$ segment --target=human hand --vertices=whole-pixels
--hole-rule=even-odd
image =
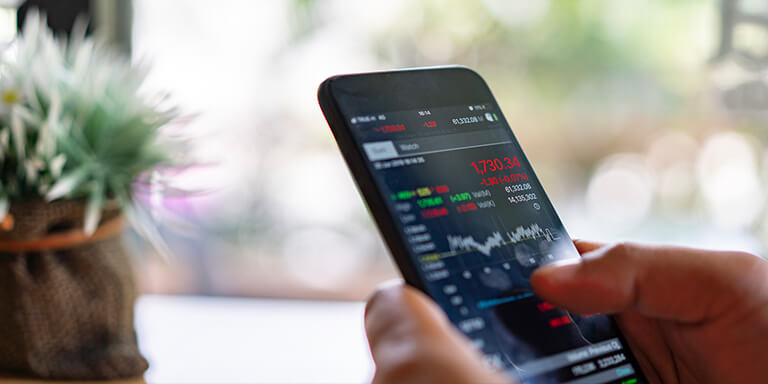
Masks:
[[[509,378],[489,368],[483,363],[481,355],[459,331],[452,325],[439,307],[425,295],[416,289],[400,284],[393,284],[379,289],[368,302],[365,314],[365,326],[372,355],[377,367],[373,383],[512,383]]]
[[[540,297],[562,308],[579,313],[615,313],[617,321],[650,381],[656,383],[750,383],[765,382],[768,356],[768,262],[748,253],[712,251],[677,247],[630,244],[607,245],[576,240],[576,245],[583,257],[574,263],[541,267],[532,276],[531,281],[536,292]]]
[[[768,263],[752,255],[739,252],[708,251],[677,247],[659,247],[630,244],[609,245],[577,241],[576,245],[584,258],[569,264],[542,267],[533,274],[532,283],[538,295],[554,304],[578,313],[615,313],[617,320],[649,380],[666,383],[732,383],[761,382],[760,369],[766,359],[762,358],[768,342]],[[485,366],[466,338],[453,328],[433,302],[415,289],[399,285],[380,290],[371,300],[366,311],[366,327],[377,370],[374,382],[504,382],[508,379]]]

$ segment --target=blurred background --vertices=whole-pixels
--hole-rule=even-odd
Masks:
[[[18,20],[16,7],[42,6],[55,20],[87,11],[97,31],[107,34],[138,62],[152,65],[147,89],[166,92],[192,119],[183,129],[193,140],[192,155],[202,165],[175,178],[178,187],[206,191],[191,196],[151,199],[174,257],[167,261],[155,256],[149,247],[137,243],[142,291],[152,293],[361,300],[380,282],[398,276],[352,182],[316,102],[316,88],[323,79],[334,74],[416,66],[459,64],[474,68],[486,78],[573,237],[606,240],[632,240],[739,249],[762,253],[768,241],[768,212],[765,208],[768,173],[768,132],[765,125],[768,90],[763,80],[768,62],[768,2],[744,0],[570,1],[533,0],[519,1],[226,1],[48,1],[8,2],[1,17],[4,39],[13,38]]]
[[[457,63],[474,68],[485,77],[572,236],[605,241],[629,240],[745,250],[763,254],[768,243],[768,214],[765,189],[768,184],[768,87],[764,81],[768,62],[768,2],[761,0],[637,0],[413,1],[291,0],[275,1],[39,0],[22,2],[0,0],[0,40],[12,40],[27,8],[37,6],[48,12],[51,25],[66,32],[77,14],[89,14],[94,32],[112,40],[136,62],[152,65],[146,89],[164,92],[188,115],[183,134],[193,139],[190,155],[201,165],[173,178],[174,185],[200,194],[149,198],[174,257],[165,260],[133,236],[142,293],[153,294],[339,300],[363,300],[378,283],[398,276],[340,156],[316,100],[316,87],[328,76],[342,73]],[[340,309],[327,302],[317,313],[350,310],[357,354],[364,348],[359,331],[359,307]],[[267,346],[259,349],[265,359],[278,340],[260,340]],[[269,306],[249,315],[258,318],[273,311]],[[172,329],[176,322],[151,322]],[[352,380],[370,372],[364,367]]]

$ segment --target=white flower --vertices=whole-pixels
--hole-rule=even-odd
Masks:
[[[0,116],[5,116],[9,114],[13,106],[18,105],[22,99],[22,95],[21,91],[17,88],[9,85],[0,86]]]

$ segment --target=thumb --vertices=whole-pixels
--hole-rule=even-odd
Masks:
[[[698,322],[716,317],[732,308],[750,308],[765,298],[755,298],[753,292],[762,292],[768,269],[764,260],[747,253],[711,251],[679,247],[653,246],[625,243],[599,247],[583,247],[591,250],[583,254],[583,258],[567,264],[545,266],[535,271],[531,278],[534,289],[541,298],[563,308],[580,313],[616,313],[629,309],[633,309],[647,316],[686,322]]]
[[[401,284],[391,285],[378,290],[369,301],[366,308],[365,325],[372,356],[377,367],[373,383],[469,383],[473,382],[496,383],[510,383],[508,378],[486,366],[483,362],[481,355],[459,331],[453,327],[439,307],[425,295],[413,288]]]

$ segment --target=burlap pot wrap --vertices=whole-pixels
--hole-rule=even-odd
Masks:
[[[118,209],[109,209],[105,213],[95,238],[87,238],[81,231],[83,226],[84,204],[78,201],[60,201],[49,203],[33,201],[13,204],[10,212],[15,222],[11,231],[0,230],[0,370],[50,379],[94,380],[133,377],[141,375],[149,366],[138,349],[133,320],[133,307],[137,295],[130,258],[122,243],[119,230],[103,230],[121,220]],[[34,249],[20,250],[18,246],[32,244]],[[38,241],[56,238],[75,241]]]

